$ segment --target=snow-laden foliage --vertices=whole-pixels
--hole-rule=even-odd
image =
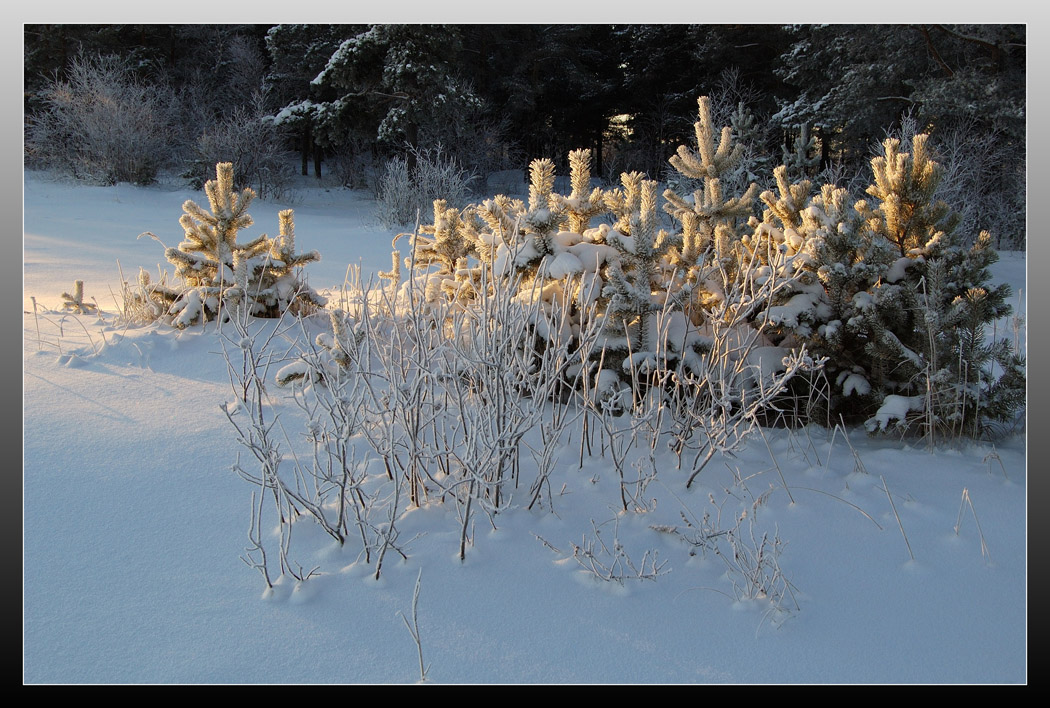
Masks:
[[[724,192],[722,178],[736,171],[744,152],[731,127],[715,128],[708,98],[700,98],[695,147],[680,146],[669,162],[696,191],[688,195],[665,189],[663,206],[674,228],[659,220],[655,184],[640,173],[623,173],[620,188],[591,188],[589,150],[570,154],[571,194],[556,194],[553,162],[543,159],[532,162],[528,204],[503,195],[457,210],[435,201],[434,222],[413,237],[405,264],[430,282],[423,299],[432,304],[452,298],[468,309],[478,296],[478,275],[485,270],[489,288],[513,287],[516,299],[544,308],[567,296],[575,309],[571,326],[584,328],[590,315],[603,324],[598,348],[591,353],[623,384],[634,386],[651,374],[669,386],[668,376],[704,376],[712,369],[711,332],[729,326],[746,346],[731,357],[732,365],[747,363],[753,349],[777,350],[809,362],[826,362],[821,374],[808,364],[806,376],[779,378],[775,387],[790,388],[782,395],[765,390],[771,404],[761,415],[798,422],[883,421],[877,413],[888,396],[924,395],[920,432],[981,435],[988,420],[1012,419],[1023,402],[1024,362],[1006,341],[984,344],[985,326],[1008,313],[1006,289],[989,289],[987,267],[996,258],[986,234],[965,250],[952,236],[959,219],[937,195],[942,169],[931,157],[925,134],[914,136],[906,153],[898,140],[887,140],[871,164],[873,182],[866,190],[870,200],[857,200],[844,189],[792,180],[792,170],[783,165],[773,171],[774,189],[760,193],[754,183],[735,194]],[[795,169],[812,169],[811,145],[799,143]],[[739,396],[763,376],[757,373],[729,387]],[[800,373],[785,361],[778,373]]]
[[[832,421],[865,422],[870,431],[885,430],[892,419],[897,429],[918,431],[927,436],[981,436],[990,421],[1012,421],[1023,404],[1024,360],[1006,339],[986,342],[986,326],[1009,314],[1008,287],[990,288],[988,267],[997,259],[988,233],[983,231],[969,248],[963,247],[953,233],[959,220],[949,206],[936,198],[942,170],[927,151],[927,135],[916,135],[908,154],[896,139],[888,139],[872,162],[874,182],[866,191],[872,199],[853,202],[847,191],[827,185],[803,207],[808,184],[788,185],[783,172],[776,173],[781,196],[761,195],[768,207],[762,224],[790,251],[798,251],[799,283],[790,299],[769,309],[775,325],[789,347],[805,342],[814,353],[827,358],[823,412]]]
[[[140,277],[140,285],[145,297],[154,304],[158,315],[168,318],[175,327],[182,328],[218,318],[229,319],[232,311],[243,310],[252,316],[275,317],[285,312],[307,313],[325,304],[325,300],[302,282],[298,274],[303,266],[320,258],[316,251],[296,255],[293,211],[280,211],[279,236],[271,238],[264,234],[246,243],[237,243],[238,232],[252,225],[253,220],[246,210],[256,195],[249,187],[238,194],[233,189],[233,163],[218,163],[216,167],[216,179],[206,182],[205,188],[209,201],[210,213],[189,199],[183,205],[184,214],[179,220],[185,231],[185,240],[176,248],[166,248],[164,257],[175,266],[178,284],[152,283],[144,272]]]

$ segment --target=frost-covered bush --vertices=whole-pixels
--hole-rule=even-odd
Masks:
[[[457,160],[447,154],[440,146],[433,149],[412,149],[409,157],[394,157],[386,163],[375,184],[378,220],[386,227],[395,228],[415,224],[418,217],[427,215],[434,200],[443,199],[452,205],[461,206],[468,200],[475,175],[469,173],[461,167]]]
[[[250,187],[263,199],[278,199],[287,195],[292,176],[289,154],[285,149],[285,132],[263,111],[262,98],[257,94],[251,104],[234,109],[221,120],[213,123],[198,136],[192,148],[192,160],[189,168],[184,174],[195,188],[202,188],[217,163],[230,162],[237,166],[238,187]]]
[[[867,188],[868,200],[857,200],[845,189],[793,180],[785,165],[773,170],[773,188],[759,193],[755,184],[733,190],[745,152],[730,127],[715,128],[709,100],[700,98],[695,148],[681,146],[669,162],[694,192],[665,191],[663,209],[672,222],[659,218],[654,182],[635,172],[622,175],[622,188],[591,189],[587,150],[570,154],[572,194],[556,194],[553,162],[533,161],[528,203],[502,195],[461,209],[436,200],[432,222],[413,237],[406,262],[427,282],[427,302],[454,300],[468,309],[479,294],[479,276],[485,274],[491,288],[513,275],[516,298],[542,310],[568,297],[577,313],[571,326],[584,327],[585,312],[602,324],[602,334],[590,355],[600,362],[600,380],[634,388],[636,397],[650,386],[722,376],[720,397],[738,411],[746,399],[763,398],[766,418],[832,424],[841,418],[884,430],[877,411],[890,396],[924,396],[918,429],[925,433],[980,434],[985,420],[1010,418],[1023,403],[1023,360],[1005,342],[985,343],[985,326],[1008,313],[1006,287],[991,288],[987,267],[996,259],[987,234],[965,249],[953,233],[959,218],[939,197],[942,168],[932,159],[925,135],[913,136],[910,153],[889,139],[871,165],[874,182]],[[737,341],[714,355],[714,336]],[[822,375],[812,364],[826,362]]]
[[[874,181],[866,190],[870,200],[854,201],[845,190],[826,185],[807,204],[803,198],[809,184],[791,184],[779,173],[779,194],[765,193],[761,197],[768,207],[760,227],[788,248],[800,251],[800,282],[789,299],[770,308],[771,319],[788,347],[806,343],[814,353],[827,357],[825,372],[830,391],[825,412],[829,419],[865,423],[869,430],[910,429],[929,436],[981,435],[989,420],[1011,420],[1024,402],[1024,361],[1006,340],[986,341],[986,326],[1009,313],[1009,286],[991,286],[988,268],[997,259],[988,232],[982,232],[971,246],[955,235],[960,216],[939,198],[942,169],[931,157],[926,134],[914,135],[907,153],[897,139],[888,139],[871,164]]]
[[[175,133],[176,113],[174,95],[165,86],[147,84],[137,77],[127,61],[112,57],[80,57],[73,59],[66,80],[52,80],[43,93],[44,110],[38,113],[29,125],[26,143],[27,158],[30,163],[60,170],[76,178],[106,184],[125,182],[148,184],[155,179],[159,169],[170,160]]]
[[[235,194],[233,164],[221,163],[216,166],[216,179],[207,181],[205,188],[211,209],[210,213],[191,200],[185,201],[180,222],[185,231],[185,240],[176,248],[166,248],[165,256],[175,267],[180,284],[151,283],[145,274],[139,285],[175,327],[181,328],[219,318],[229,319],[238,311],[251,316],[276,317],[287,311],[296,314],[307,313],[325,304],[325,300],[305,284],[299,277],[300,267],[321,258],[317,252],[295,254],[293,211],[287,210],[280,212],[279,236],[271,238],[264,234],[247,243],[237,243],[237,232],[254,224],[246,209],[256,195],[250,188]]]

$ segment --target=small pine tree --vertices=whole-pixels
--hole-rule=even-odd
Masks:
[[[469,258],[478,258],[479,230],[484,229],[484,223],[473,206],[462,210],[449,207],[445,200],[440,199],[433,202],[434,224],[421,226],[411,240],[412,256],[405,259],[405,264],[410,267],[414,264],[416,269],[430,271],[427,275],[426,300],[433,302],[442,294],[459,300],[470,299],[473,294],[473,283],[477,274],[468,265]],[[391,279],[387,273],[380,276]]]
[[[589,226],[590,220],[606,211],[603,192],[599,187],[591,188],[591,151],[587,149],[579,149],[569,153],[571,194],[567,196],[552,195],[553,206],[568,217],[568,230],[578,234],[583,234]]]
[[[607,243],[618,251],[619,257],[608,266],[608,281],[602,293],[610,299],[606,314],[629,337],[631,352],[656,364],[657,340],[655,315],[663,305],[654,295],[664,284],[662,261],[669,249],[665,234],[657,233],[657,182],[649,180],[629,178],[625,175],[624,182],[630,196],[623,201],[638,205],[629,216],[628,227],[622,231],[614,229],[606,237]],[[634,338],[630,338],[632,328],[637,332]]]
[[[298,268],[321,258],[317,252],[295,254],[293,211],[288,209],[279,213],[279,236],[272,239],[263,235],[245,244],[237,243],[238,232],[254,223],[246,210],[256,195],[250,188],[238,194],[233,191],[233,163],[219,163],[216,167],[216,179],[208,181],[205,186],[210,208],[210,213],[191,200],[185,201],[180,222],[185,231],[185,240],[176,248],[166,248],[165,257],[176,267],[176,277],[182,281],[184,287],[170,287],[163,283],[145,285],[150,297],[161,306],[177,328],[215,319],[223,309],[246,306],[252,316],[275,317],[286,311],[306,313],[325,304],[325,300],[298,279]]]
[[[875,201],[862,200],[850,205],[848,192],[826,184],[806,208],[799,208],[809,184],[789,185],[783,167],[776,172],[780,196],[764,193],[766,228],[781,225],[786,246],[797,237],[804,259],[798,262],[804,272],[789,303],[777,303],[768,310],[780,336],[789,344],[805,343],[814,354],[827,357],[824,374],[832,387],[821,419],[866,422],[870,430],[884,430],[892,414],[906,398],[913,415],[899,426],[917,422],[925,434],[978,434],[987,420],[1009,418],[1023,402],[1023,360],[1004,342],[986,343],[986,326],[1009,313],[1009,286],[991,287],[988,267],[996,258],[989,235],[984,233],[970,250],[957,245],[953,232],[957,220],[947,205],[934,197],[942,171],[926,149],[926,135],[917,135],[912,153],[901,152],[898,140],[886,140],[882,154],[871,161],[875,182],[866,190]]]
[[[82,280],[76,280],[74,284],[74,294],[62,293],[63,302],[63,309],[70,310],[78,314],[88,314],[97,312],[98,307],[94,304],[84,302],[84,284]]]
[[[870,228],[897,246],[901,256],[906,256],[915,249],[921,249],[937,234],[949,234],[958,223],[958,216],[942,201],[934,199],[942,174],[941,168],[932,158],[927,148],[928,136],[921,133],[913,138],[911,154],[900,151],[900,140],[888,139],[883,143],[883,154],[870,161],[875,183],[867,187],[867,193],[878,201],[878,207],[867,215]]]
[[[681,145],[669,162],[682,177],[701,186],[687,197],[667,188],[664,193],[664,210],[681,225],[681,229],[667,237],[667,260],[671,273],[667,289],[676,304],[693,324],[700,324],[724,302],[726,285],[740,277],[742,228],[752,214],[752,203],[758,189],[753,182],[739,196],[725,196],[722,181],[735,170],[744,156],[744,148],[733,136],[733,129],[727,125],[717,132],[712,119],[710,99],[706,96],[698,98],[698,119],[695,124],[696,150]]]
[[[820,164],[820,154],[815,136],[810,135],[809,124],[802,124],[799,128],[799,135],[793,139],[791,149],[786,145],[782,148],[783,165],[792,177],[801,179],[810,176],[815,173]]]
[[[694,124],[697,144],[696,152],[683,145],[669,161],[680,174],[694,180],[700,180],[703,186],[688,198],[668,189],[663,193],[667,203],[663,209],[683,225],[679,249],[671,254],[671,262],[688,280],[695,281],[702,254],[710,247],[714,248],[724,267],[734,269],[735,245],[740,239],[738,228],[751,215],[751,204],[758,190],[754,183],[740,196],[727,198],[723,193],[721,178],[737,165],[743,154],[743,146],[734,142],[731,127],[723,127],[716,146],[714,127],[711,116],[710,100],[705,96],[698,100],[699,120]]]

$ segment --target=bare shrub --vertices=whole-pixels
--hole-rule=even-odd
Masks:
[[[468,173],[440,144],[435,148],[411,148],[410,153],[414,166],[404,157],[395,157],[387,162],[375,185],[375,193],[377,204],[377,218],[386,228],[397,228],[415,223],[418,215],[430,213],[434,199],[445,199],[450,206],[462,206],[471,195],[471,186],[477,176],[473,173]]]
[[[155,180],[158,172],[170,159],[174,142],[175,108],[174,94],[166,86],[148,84],[135,75],[128,61],[111,56],[97,57],[80,56],[73,59],[67,80],[54,79],[43,93],[45,109],[31,121],[26,142],[26,156],[29,163],[62,171],[76,178],[104,184],[123,182],[147,184]]]
[[[331,172],[339,181],[340,185],[349,189],[366,189],[375,181],[376,166],[371,144],[359,139],[350,138],[345,142],[336,148],[328,157]]]
[[[262,95],[256,94],[251,103],[230,111],[227,117],[205,129],[195,141],[190,169],[184,174],[195,188],[201,188],[211,177],[216,163],[231,162],[237,166],[238,183],[235,188],[251,187],[262,199],[280,199],[288,196],[292,175],[290,156],[286,150],[283,131],[265,112]]]

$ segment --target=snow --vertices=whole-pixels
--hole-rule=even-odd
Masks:
[[[547,256],[541,266],[540,270],[548,277],[560,280],[568,276],[583,272],[585,270],[584,266],[576,256],[571,253],[563,252],[553,256]]]
[[[864,376],[858,373],[850,373],[844,372],[840,375],[842,391],[843,396],[850,396],[855,394],[859,396],[864,396],[870,393],[871,388],[870,384]]]
[[[253,488],[230,468],[250,463],[220,406],[237,400],[214,325],[177,331],[165,325],[120,326],[114,316],[120,266],[126,278],[167,268],[160,243],[137,235],[150,230],[165,244],[179,243],[181,203],[202,195],[177,186],[79,187],[27,171],[24,189],[24,317],[23,680],[28,683],[412,683],[419,679],[417,648],[401,617],[409,617],[416,578],[421,577],[417,620],[428,682],[453,683],[1021,683],[1027,682],[1026,458],[1024,437],[928,449],[916,443],[851,431],[766,429],[731,457],[715,459],[688,490],[671,450],[654,451],[659,476],[642,492],[647,511],[621,511],[617,473],[598,445],[581,460],[578,432],[562,449],[550,479],[554,511],[517,506],[477,525],[464,561],[459,560],[455,510],[437,503],[410,510],[400,522],[409,560],[388,560],[379,580],[349,544],[342,549],[308,520],[296,523],[296,558],[320,573],[301,584],[284,578],[267,594],[258,573],[243,564]],[[280,209],[295,208],[297,246],[323,255],[305,269],[310,285],[339,305],[349,266],[360,266],[364,280],[389,267],[392,233],[378,227],[368,195],[304,183],[293,204],[253,202],[254,227],[243,238],[276,231]],[[785,542],[776,561],[795,591],[789,614],[771,613],[770,600],[741,594],[742,581],[717,554],[692,554],[683,515],[697,521],[721,508],[722,523],[740,518]],[[664,564],[656,579],[602,582],[572,557],[599,536],[638,565],[645,557]],[[297,370],[293,331],[274,336],[272,374]],[[1018,290],[1024,287],[1025,255],[1005,253],[992,272]],[[103,315],[64,313],[60,296],[83,279],[85,302],[98,302]],[[301,419],[286,418],[288,437],[305,435]],[[259,320],[252,330],[267,336],[277,324]],[[271,385],[275,399],[292,392]],[[522,455],[524,479],[533,459]]]
[[[898,395],[888,395],[885,399],[873,418],[866,422],[866,426],[872,430],[886,430],[891,422],[896,421],[898,425],[903,425],[909,413],[923,411],[923,396],[917,396],[906,397]]]
[[[890,283],[895,283],[903,280],[906,276],[906,272],[907,268],[915,264],[917,259],[906,257],[901,257],[892,264],[886,275],[886,281]]]

